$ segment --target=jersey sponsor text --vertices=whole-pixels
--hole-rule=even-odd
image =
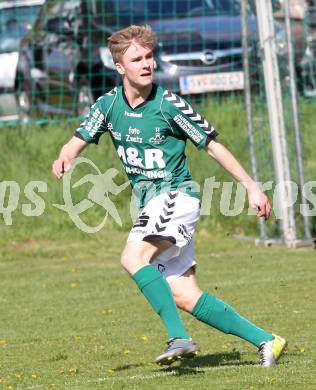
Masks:
[[[113,125],[110,121],[107,125],[108,130],[110,131],[114,139],[119,140],[117,141],[121,141],[121,133],[116,131],[114,131]]]
[[[125,111],[124,115],[128,117],[141,118],[143,117],[143,113],[136,113]]]
[[[165,178],[169,175],[168,172],[161,170],[163,171],[155,171],[151,170],[147,171],[143,169],[135,167],[124,166],[125,170],[127,174],[131,174],[142,175],[147,177],[151,179],[161,179]]]
[[[141,137],[136,136],[132,136],[129,134],[127,134],[126,137],[126,141],[130,142],[143,143],[143,138]]]
[[[197,143],[199,143],[203,140],[203,136],[187,119],[180,114],[178,114],[173,118],[175,122],[179,125],[180,128],[186,132],[189,137]]]
[[[159,168],[162,169],[166,166],[165,162],[163,158],[163,151],[159,149],[144,149],[144,158],[139,157],[139,151],[133,147],[129,147],[125,150],[121,144],[117,149],[118,155],[125,165],[131,165],[137,167],[149,169]]]
[[[95,135],[102,124],[104,120],[105,117],[104,116],[101,112],[99,108],[97,108],[92,114],[88,121],[88,122],[85,127],[91,137],[92,137]]]

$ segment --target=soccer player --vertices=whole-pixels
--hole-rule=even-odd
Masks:
[[[196,280],[194,250],[192,235],[199,217],[200,202],[189,171],[184,150],[188,139],[199,149],[203,149],[246,188],[250,206],[258,209],[258,217],[269,218],[270,208],[268,200],[232,154],[216,139],[217,131],[187,103],[177,95],[154,84],[153,80],[155,65],[153,55],[156,39],[150,28],[134,25],[114,33],[109,39],[109,47],[117,70],[122,77],[122,84],[98,99],[83,122],[68,143],[62,147],[59,157],[53,164],[52,169],[55,176],[60,179],[69,168],[71,162],[88,144],[97,143],[103,132],[109,134],[140,204],[140,212],[121,255],[121,264],[128,273],[164,323],[168,334],[167,348],[154,360],[159,364],[168,365],[182,357],[192,357],[198,352],[198,347],[188,334],[178,312],[177,307],[190,313],[199,320],[225,333],[235,335],[251,343],[259,349],[261,366],[268,367],[275,364],[286,346],[285,340],[262,329],[238,314],[232,307],[199,288]]]

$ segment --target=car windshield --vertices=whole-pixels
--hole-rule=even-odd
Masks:
[[[40,6],[36,5],[37,6],[28,6],[16,7],[0,9],[0,52],[8,52],[17,51],[19,46],[20,41],[31,28],[34,21],[38,13]]]
[[[120,0],[116,1],[108,0],[92,0],[92,7],[95,18],[95,22],[100,25],[123,26],[133,23],[148,22],[161,19],[170,18],[181,18],[207,16],[228,14],[229,15],[235,15],[240,13],[240,0],[148,0]]]

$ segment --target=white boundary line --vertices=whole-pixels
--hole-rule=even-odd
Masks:
[[[144,380],[148,380],[170,376],[181,376],[177,370],[173,370],[171,371],[163,371],[147,375],[140,374],[129,376],[109,376],[92,379],[84,381],[66,382],[63,384],[66,386],[79,386],[96,383],[94,384],[110,381],[123,381]],[[256,368],[261,366],[258,364],[242,364],[238,365],[227,365],[207,367],[187,367],[196,373],[204,373],[210,371],[221,369],[246,368]],[[17,387],[17,390],[31,390],[43,388],[47,388],[49,384],[40,384],[27,387]]]

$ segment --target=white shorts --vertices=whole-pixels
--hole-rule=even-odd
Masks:
[[[192,237],[200,214],[200,204],[199,199],[190,196],[180,191],[173,191],[159,195],[151,200],[141,211],[128,237],[128,241],[141,241],[168,240],[174,244],[153,260],[152,264],[157,266],[158,270],[164,275],[168,283],[185,273],[187,270],[196,264],[194,257],[194,245]]]

